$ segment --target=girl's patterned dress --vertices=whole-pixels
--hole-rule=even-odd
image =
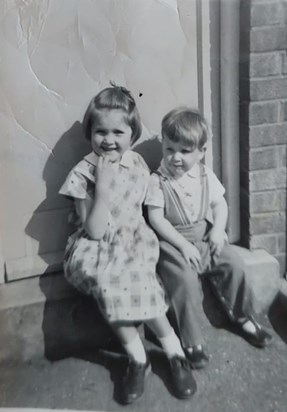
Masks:
[[[167,309],[164,291],[157,277],[155,269],[159,253],[158,241],[156,235],[146,224],[142,214],[142,206],[147,190],[149,179],[149,171],[143,159],[136,152],[128,151],[123,155],[114,178],[110,183],[109,214],[108,226],[104,237],[100,240],[92,240],[79,222],[75,233],[70,236],[66,249],[64,264],[64,270],[67,280],[84,293],[92,295],[96,299],[103,314],[110,321],[137,321],[154,318],[164,315]],[[97,154],[91,153],[72,169],[60,191],[61,194],[77,199],[93,198],[95,183],[95,173],[97,162]]]

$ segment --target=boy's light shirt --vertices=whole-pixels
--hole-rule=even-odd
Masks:
[[[167,169],[162,161],[158,171],[161,175],[168,178],[173,188],[178,194],[182,202],[182,204],[187,215],[191,221],[195,221],[199,213],[201,198],[201,194],[202,186],[201,188],[200,169],[198,162],[187,172],[181,177],[177,179],[174,178]],[[222,197],[226,191],[212,170],[205,166],[203,167],[207,176],[209,189],[209,206],[206,219],[213,223],[212,210],[212,205]],[[146,205],[160,207],[164,208],[164,195],[160,185],[159,176],[155,174],[152,174],[145,202]]]

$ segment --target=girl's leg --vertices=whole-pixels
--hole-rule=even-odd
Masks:
[[[112,329],[122,344],[127,353],[135,362],[145,364],[147,360],[145,349],[139,335],[136,327],[132,324],[128,324],[120,322],[116,322],[111,324]]]
[[[150,367],[150,363],[146,356],[145,349],[136,328],[133,324],[118,322],[109,324],[122,344],[129,357],[129,361],[126,373],[123,379],[121,394],[123,404],[130,404],[137,400],[144,393],[144,381],[146,373]]]
[[[112,329],[122,344],[129,356],[135,361],[139,363],[145,364],[147,359],[145,349],[135,326],[121,322],[111,323]],[[183,349],[182,349],[180,341],[170,324],[166,316],[162,316],[162,317],[149,320],[145,322],[156,336],[161,344],[168,357],[172,357],[177,355],[184,358],[185,356]]]
[[[184,358],[185,356],[183,349],[182,349],[180,341],[170,324],[166,316],[162,316],[162,317],[149,320],[145,322],[156,336],[160,342],[162,346],[168,357],[172,357],[177,355]]]
[[[180,341],[169,323],[168,319],[164,316],[162,317],[153,319],[145,322],[155,334],[160,342],[168,358],[169,367],[173,384],[175,396],[181,399],[187,399],[195,393],[196,389],[196,383],[192,375],[192,372],[189,363],[185,357]]]

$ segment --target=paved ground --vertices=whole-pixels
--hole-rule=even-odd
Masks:
[[[72,409],[100,411],[120,411],[125,409],[131,411],[182,412],[186,411],[203,412],[287,412],[287,311],[274,306],[264,321],[274,336],[273,344],[265,350],[259,350],[252,347],[241,338],[227,330],[225,322],[214,317],[212,325],[205,325],[204,329],[211,358],[209,366],[204,370],[194,372],[198,387],[197,393],[189,401],[181,401],[174,398],[170,386],[164,357],[158,347],[149,341],[145,341],[153,363],[153,372],[147,377],[145,393],[142,399],[132,406],[122,406],[118,401],[119,380],[123,370],[123,358],[113,352],[96,352],[89,355],[64,358],[52,361],[44,360],[35,360],[28,363],[3,365],[0,371],[0,407],[18,407]]]

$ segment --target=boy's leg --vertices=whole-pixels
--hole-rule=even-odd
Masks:
[[[238,331],[253,345],[259,347],[264,347],[270,342],[272,337],[254,319],[253,296],[253,291],[249,284],[244,270],[239,262],[236,254],[228,244],[223,249],[221,255],[217,258],[213,268],[207,273],[206,277],[210,282],[224,309],[232,322],[238,326]]]
[[[212,268],[204,277],[211,283],[212,287],[222,304],[227,314],[232,321],[243,321],[253,314],[253,308],[252,303],[253,299],[252,295],[252,291],[247,282],[246,275],[244,270],[238,261],[237,256],[229,245],[225,245],[219,257],[216,258]]]
[[[181,341],[184,348],[190,347],[203,344],[203,339],[201,331],[201,326],[206,320],[202,305],[202,289],[196,272],[184,259],[180,252],[167,242],[161,241],[160,244],[161,248],[158,266],[158,272],[170,300],[173,312],[174,312]]]

